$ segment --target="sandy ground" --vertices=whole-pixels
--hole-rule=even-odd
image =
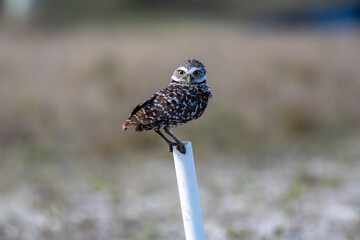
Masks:
[[[44,161],[36,164],[24,162],[9,155],[1,170],[0,221],[0,238],[5,240],[16,239],[28,240],[59,239],[184,239],[182,222],[173,162],[170,154],[168,159],[149,159],[141,156],[137,161],[128,161],[110,160],[102,162],[90,159],[58,161],[54,160]],[[197,172],[206,234],[208,240],[229,239],[294,239],[323,240],[360,239],[360,150],[356,148],[351,151],[347,149],[347,154],[332,154],[332,156],[315,156],[307,158],[289,156],[270,160],[229,159],[218,157],[209,160],[201,159],[197,162]]]

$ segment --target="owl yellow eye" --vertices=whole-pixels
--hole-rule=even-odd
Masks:
[[[193,72],[195,76],[197,76],[201,73],[199,72],[201,71],[197,70]]]
[[[186,73],[182,70],[179,70],[178,72],[180,76],[182,76]]]

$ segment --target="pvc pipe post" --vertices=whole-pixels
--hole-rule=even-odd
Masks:
[[[174,145],[173,148],[173,154],[180,200],[182,214],[185,233],[186,240],[205,240],[205,236],[202,216],[197,182],[192,146],[191,142],[184,142],[186,149],[186,154],[183,154],[178,151]]]

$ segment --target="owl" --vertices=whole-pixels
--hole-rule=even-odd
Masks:
[[[211,90],[206,84],[206,70],[203,64],[198,60],[191,58],[184,60],[180,66],[173,73],[170,84],[165,88],[157,92],[141,103],[134,108],[129,117],[124,123],[122,127],[124,132],[129,126],[135,126],[135,131],[144,131],[153,130],[163,138],[168,144],[169,148],[169,152],[172,152],[172,146],[176,146],[181,153],[185,154],[186,150],[184,145],[174,134],[171,129],[201,116],[207,107],[209,101],[212,97]],[[165,133],[160,130],[163,129]],[[168,137],[171,137],[171,141]]]

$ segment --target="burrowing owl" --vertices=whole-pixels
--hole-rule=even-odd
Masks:
[[[173,73],[170,84],[165,88],[154,94],[145,101],[136,106],[127,120],[123,124],[122,129],[125,130],[132,125],[136,126],[136,131],[142,131],[153,130],[161,136],[169,145],[169,152],[172,152],[172,145],[177,145],[177,149],[184,154],[186,150],[184,145],[173,133],[170,128],[179,126],[191,120],[199,118],[207,107],[209,99],[212,97],[211,90],[206,84],[206,70],[203,64],[199,61],[195,59],[186,59]],[[170,140],[161,132],[161,128],[164,128],[165,132],[175,140],[176,144]]]

